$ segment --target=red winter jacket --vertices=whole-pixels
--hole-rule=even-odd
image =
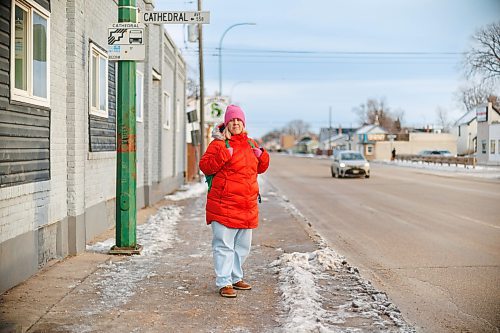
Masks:
[[[206,175],[215,175],[212,181],[212,186],[207,195],[206,216],[207,224],[216,221],[230,228],[249,229],[258,227],[258,199],[259,189],[257,181],[257,175],[266,171],[269,165],[269,154],[264,150],[259,158],[256,157],[248,140],[257,145],[254,140],[248,138],[246,134],[241,134],[230,137],[229,144],[233,151],[233,156],[229,153],[224,140],[215,140],[210,143],[199,164],[201,171]]]

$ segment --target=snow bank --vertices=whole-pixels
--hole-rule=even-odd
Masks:
[[[282,311],[279,332],[295,332],[299,333],[312,332],[365,332],[383,331],[396,332],[415,332],[415,329],[405,322],[398,308],[390,302],[386,294],[375,289],[370,282],[362,278],[357,268],[349,265],[346,259],[329,247],[325,239],[317,231],[311,230],[316,240],[319,250],[313,252],[284,254],[276,261],[271,264],[278,274],[279,285],[278,290],[281,295],[280,307]],[[267,195],[274,196],[281,201],[281,205],[299,220],[309,223],[307,219],[286,197],[270,191]]]
[[[407,325],[396,306],[390,302],[386,294],[375,289],[370,282],[362,279],[357,268],[349,266],[346,260],[331,249],[325,248],[313,252],[284,254],[276,261],[271,264],[277,271],[279,275],[279,290],[281,294],[282,314],[280,332],[369,332],[374,331],[415,332],[414,328]],[[357,323],[351,327],[350,323]]]
[[[163,198],[174,201],[178,201],[190,198],[199,196],[204,193],[207,192],[207,185],[204,181],[200,183],[194,183],[187,185],[182,186],[178,191],[171,195],[168,195]]]

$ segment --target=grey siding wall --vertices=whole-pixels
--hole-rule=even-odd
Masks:
[[[98,117],[93,115],[89,115],[89,150],[92,152],[107,151],[116,151],[116,79],[117,69],[116,62],[108,61],[108,118]]]
[[[94,1],[83,0],[51,1],[35,0],[50,10],[50,109],[10,101],[10,51],[11,1],[1,0],[0,5],[0,165],[10,172],[20,164],[24,166],[34,160],[36,165],[47,165],[44,169],[16,174],[20,181],[5,185],[0,182],[0,293],[23,281],[50,260],[85,251],[85,244],[97,234],[114,224],[115,219],[116,159],[115,147],[116,125],[116,77],[114,68],[109,68],[109,117],[105,122],[93,121],[89,113],[89,44],[106,45],[108,22],[117,22],[117,2],[108,0]],[[184,111],[185,64],[161,25],[152,25],[147,28],[147,59],[138,66],[144,73],[144,121],[138,128],[138,170],[144,175],[138,186],[142,186],[142,202],[138,207],[154,204],[183,184],[184,154],[184,118],[175,119],[175,101],[180,100],[180,106]],[[162,114],[162,91],[167,91],[171,98],[171,128],[163,129]],[[139,1],[142,9],[154,10],[151,0]],[[168,65],[164,58],[164,46],[169,46]],[[18,156],[29,156],[25,163],[17,163]],[[13,136],[13,128],[24,129]]]
[[[11,1],[1,1],[0,6],[0,187],[10,186],[50,179],[50,151],[49,147],[50,131],[50,109],[17,102],[10,102],[10,41]],[[49,9],[50,5],[48,1],[37,0],[43,7]]]

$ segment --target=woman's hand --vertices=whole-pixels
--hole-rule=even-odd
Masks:
[[[252,148],[254,154],[257,158],[261,158],[259,157],[261,156],[263,151],[262,148]]]
[[[227,148],[227,149],[232,157],[233,153],[233,149],[234,148],[231,147]]]

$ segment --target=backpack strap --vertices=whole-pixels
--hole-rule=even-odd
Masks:
[[[247,141],[252,148],[256,148],[254,144],[251,140],[249,140]],[[225,144],[226,148],[230,148],[229,142],[227,138],[225,141]]]

